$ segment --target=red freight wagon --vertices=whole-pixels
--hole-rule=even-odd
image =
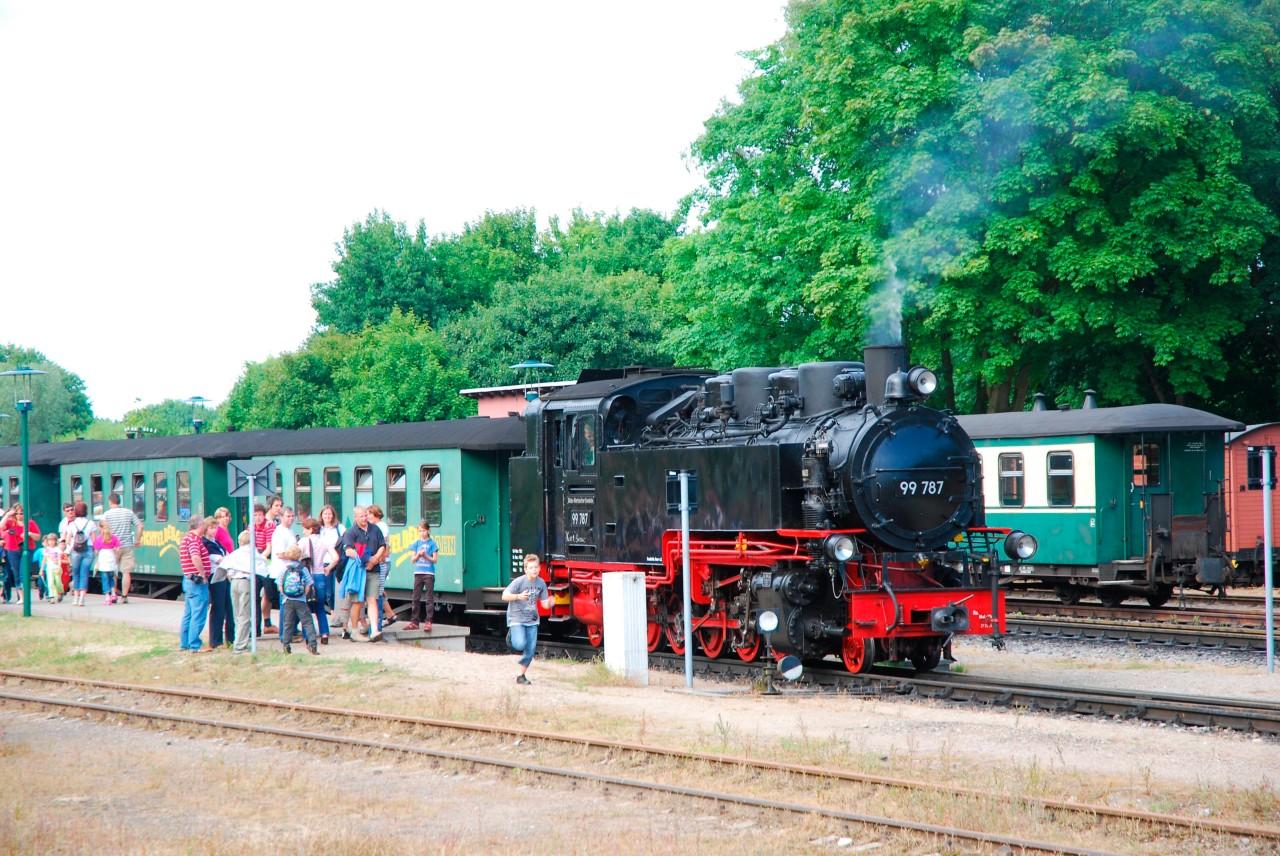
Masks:
[[[1280,421],[1249,426],[1244,432],[1228,433],[1225,449],[1225,475],[1222,490],[1227,521],[1226,550],[1229,556],[1237,561],[1240,570],[1246,572],[1260,584],[1263,572],[1263,490],[1247,490],[1247,449],[1252,446],[1272,446],[1280,448]],[[1280,543],[1280,492],[1273,492],[1272,544],[1273,548],[1273,574],[1280,566],[1280,556],[1275,552]]]

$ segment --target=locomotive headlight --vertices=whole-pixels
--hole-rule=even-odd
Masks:
[[[908,383],[911,389],[919,396],[926,397],[932,394],[938,388],[938,380],[936,374],[928,368],[918,366],[911,369],[908,375]]]
[[[1033,557],[1038,549],[1038,541],[1032,536],[1019,530],[1012,530],[1006,538],[1004,548],[1008,557],[1018,561],[1024,561]]]
[[[763,635],[767,635],[776,631],[779,625],[779,620],[778,615],[775,611],[769,610],[765,610],[758,613],[757,622],[759,633]]]
[[[831,559],[838,562],[847,562],[854,556],[855,552],[853,539],[846,535],[831,535],[826,539],[824,547],[827,556]]]

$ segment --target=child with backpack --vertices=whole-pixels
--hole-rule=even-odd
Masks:
[[[281,612],[279,636],[285,654],[291,654],[291,641],[294,631],[300,626],[304,641],[311,654],[318,656],[319,652],[307,597],[313,590],[314,582],[310,572],[301,564],[302,552],[298,545],[294,544],[287,547],[275,557],[284,563],[276,580],[280,596]]]

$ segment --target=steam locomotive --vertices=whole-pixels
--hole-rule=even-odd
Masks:
[[[1022,532],[984,526],[981,458],[957,419],[922,403],[938,384],[932,371],[909,363],[901,345],[867,348],[862,362],[812,362],[793,368],[741,368],[729,373],[640,368],[586,373],[578,381],[531,403],[525,411],[526,451],[510,460],[511,572],[518,573],[525,549],[535,549],[548,559],[549,587],[556,600],[547,620],[579,623],[595,645],[603,639],[602,577],[609,572],[637,571],[646,575],[648,646],[685,650],[681,603],[683,552],[679,517],[672,515],[671,476],[683,470],[696,484],[696,509],[690,510],[689,561],[694,637],[705,655],[715,657],[728,649],[749,662],[761,651],[760,617],[768,612],[769,643],[774,653],[812,661],[835,655],[855,674],[879,660],[908,661],[923,671],[936,666],[952,634],[992,635],[998,644],[1004,625],[1003,594],[996,586],[1001,563],[1025,561],[1035,553],[1035,539]]]

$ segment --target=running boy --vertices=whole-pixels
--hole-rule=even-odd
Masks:
[[[509,638],[512,649],[522,654],[519,661],[520,671],[516,683],[529,685],[526,672],[535,654],[539,622],[538,605],[549,610],[555,601],[550,597],[545,581],[540,578],[540,560],[536,554],[527,554],[524,558],[524,576],[515,579],[503,592],[502,599],[508,603],[507,620],[509,628]]]

